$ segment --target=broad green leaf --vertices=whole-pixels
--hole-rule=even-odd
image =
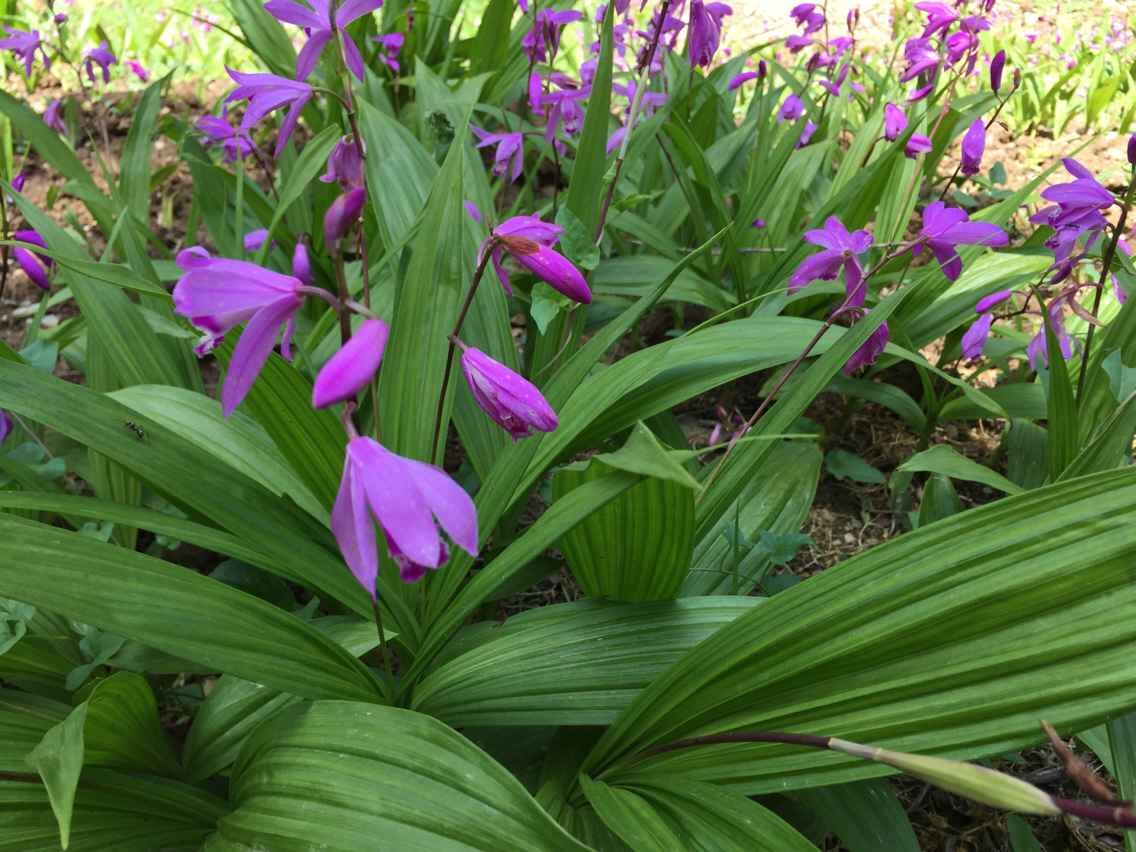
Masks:
[[[27,757],[27,762],[41,777],[59,828],[60,845],[66,850],[69,845],[70,829],[76,789],[83,766],[84,752],[83,736],[88,706],[84,703],[75,708],[64,720],[49,730],[41,741]]]
[[[150,84],[145,90],[133,109],[127,138],[120,163],[119,192],[131,217],[141,226],[148,226],[150,218],[150,160],[159,112],[162,105],[162,91],[169,78],[165,77]]]
[[[265,602],[186,569],[86,537],[0,514],[0,595],[17,596],[21,600],[201,664],[308,697],[346,696],[375,701],[382,700],[378,685],[367,669],[339,646],[293,616]],[[29,576],[22,566],[36,564],[36,573]]]
[[[589,280],[594,294],[598,296],[614,296],[637,297],[653,288],[656,282],[665,276],[673,264],[673,260],[655,255],[642,254],[613,257],[603,260],[592,273]],[[681,301],[703,306],[715,311],[724,311],[733,304],[731,294],[719,284],[715,284],[690,270],[686,270],[675,282],[667,296],[668,301]]]
[[[998,386],[984,390],[985,395],[1003,408],[1009,417],[1033,420],[1042,420],[1046,418],[1046,401],[1044,389],[1040,383],[1015,382]],[[967,420],[989,417],[990,413],[966,397],[958,397],[947,402],[940,411],[940,420]]]
[[[610,783],[628,784],[638,777],[682,777],[719,783],[750,795],[823,785],[884,774],[888,770],[840,755],[775,744],[741,743],[682,749],[650,757],[641,752],[685,737],[751,729],[802,731],[942,757],[971,759],[1019,748],[1039,740],[1038,717],[1074,731],[1135,706],[1136,589],[1129,580],[1136,542],[1127,530],[1136,505],[1136,471],[1130,469],[1087,476],[973,509],[885,543],[793,587],[715,633],[642,691],[594,748],[583,770]],[[1093,668],[1084,668],[1084,654],[1092,654]]]
[[[1078,412],[1072,381],[1051,322],[1044,322],[1046,350],[1050,354],[1048,366],[1048,380],[1046,385],[1047,411],[1046,415],[1048,436],[1047,449],[1049,480],[1056,481],[1075,459],[1079,448],[1079,435]]]
[[[690,570],[682,589],[682,596],[730,594],[748,595],[772,565],[769,551],[759,543],[765,533],[784,535],[798,532],[808,514],[816,491],[823,455],[815,444],[782,442],[763,462],[748,485],[734,503],[696,545]]]
[[[1045,482],[1047,474],[1047,463],[1046,444],[1048,437],[1046,429],[1027,419],[1014,418],[1010,421],[1009,428],[1002,439],[1007,458],[1007,477],[1022,488],[1027,490],[1041,486]]]
[[[585,601],[544,607],[515,617],[489,635],[488,640],[438,667],[416,687],[413,708],[455,725],[602,725],[610,723],[641,689],[686,651],[761,602],[760,598],[725,596],[630,604]]]
[[[852,852],[875,852],[886,849],[892,852],[921,852],[918,840],[905,811],[889,781],[879,779],[794,791],[790,796],[812,810],[819,822],[838,836],[843,846]]]
[[[1131,713],[1109,720],[1107,724],[1107,740],[1111,757],[1109,768],[1118,786],[1118,799],[1131,801],[1136,792],[1136,713]],[[1131,852],[1136,848],[1136,835],[1127,831],[1124,833],[1125,849]]]
[[[669,852],[677,852],[686,848],[679,836],[655,810],[635,792],[603,783],[581,774],[579,782],[582,791],[605,824],[632,850],[665,850]]]
[[[246,744],[232,775],[231,789],[234,811],[220,819],[218,830],[204,847],[211,852],[259,847],[282,851],[308,849],[316,837],[322,849],[352,852],[363,848],[452,850],[495,849],[586,850],[550,818],[509,772],[455,731],[434,719],[411,711],[354,702],[322,701],[286,710],[259,727]]]
[[[74,256],[68,253],[35,246],[33,250],[46,257],[50,257],[64,267],[88,279],[94,279],[120,288],[148,294],[169,300],[169,293],[162,287],[137,274],[129,266],[107,262],[98,262]],[[13,240],[0,241],[0,245],[14,245],[33,248],[29,245]]]
[[[840,449],[834,449],[825,454],[825,468],[828,473],[838,479],[870,484],[883,484],[886,480],[884,474],[861,457],[851,452]]]
[[[941,519],[949,517],[962,511],[962,506],[950,477],[936,472],[928,478],[924,486],[917,517],[918,526],[922,527]]]
[[[72,709],[71,705],[17,689],[3,688],[0,692],[0,772],[11,773],[26,773],[28,769],[26,758],[40,742],[50,729],[65,719]]]
[[[899,466],[898,471],[925,472],[945,475],[955,479],[980,483],[1008,494],[1018,494],[1023,492],[1023,488],[989,468],[962,455],[950,445],[940,444],[916,454]]]
[[[1123,466],[1131,456],[1133,436],[1136,431],[1136,393],[1127,398],[1101,426],[1098,432],[1087,445],[1083,447],[1064,471],[1060,475],[1059,479],[1064,480],[1078,476]]]

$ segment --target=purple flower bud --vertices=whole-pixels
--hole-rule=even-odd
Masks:
[[[12,421],[7,412],[0,408],[0,444],[2,444],[12,430]]]
[[[892,103],[885,104],[884,115],[884,136],[887,141],[895,141],[906,130],[908,123],[905,113],[899,107]]]
[[[461,362],[470,390],[480,407],[515,440],[529,436],[535,431],[550,432],[556,429],[558,422],[556,414],[535,386],[519,375],[475,348],[462,345],[463,351]]]
[[[759,72],[754,71],[748,71],[734,76],[729,82],[727,89],[729,91],[734,91],[745,83],[751,80],[760,78]]]
[[[312,270],[309,256],[306,245],[302,241],[297,243],[292,259],[292,270],[293,276],[300,280],[306,286],[311,286],[313,282]]]
[[[980,169],[985,146],[985,125],[981,118],[977,118],[971,125],[964,136],[961,147],[961,171],[963,175],[972,176],[978,173]]]
[[[1136,166],[1136,134],[1132,134],[1129,139],[1127,146],[1127,158],[1129,163]]]
[[[62,115],[62,101],[59,99],[53,99],[49,104],[43,115],[43,120],[45,124],[54,130],[59,133],[66,133],[67,127]]]
[[[988,312],[993,308],[1011,298],[1014,290],[1006,289],[991,294],[984,297],[977,302],[975,307],[975,311],[980,314]]]
[[[127,60],[125,64],[132,73],[143,83],[148,83],[150,79],[150,75],[148,70],[138,62],[133,60]]]
[[[14,192],[22,192],[23,189],[26,182],[26,175],[22,172],[14,177],[11,182],[11,187]]]
[[[993,58],[990,65],[990,83],[992,91],[997,94],[1000,90],[1006,58],[1005,50],[1000,50]]]
[[[351,138],[345,136],[338,141],[328,159],[326,173],[319,178],[323,182],[328,183],[339,182],[344,189],[361,186],[364,182],[364,165],[357,146]]]
[[[350,399],[371,381],[380,366],[389,333],[389,327],[381,319],[371,319],[363,322],[347,343],[342,346],[326,363],[320,371],[313,386],[312,404],[318,410]]]
[[[347,191],[336,198],[325,214],[324,225],[325,244],[330,249],[337,247],[338,243],[348,232],[361,215],[366,199],[366,189],[359,187]]]
[[[760,218],[756,218],[751,224],[751,227],[758,229],[762,229],[766,227],[766,221]]]
[[[961,342],[961,349],[964,356],[972,360],[980,356],[988,339],[994,315],[984,312],[970,327],[963,336]]]
[[[889,330],[887,322],[884,322],[874,331],[860,348],[856,350],[843,367],[843,372],[849,376],[858,370],[875,362],[884,351],[889,338]]]
[[[926,136],[918,134],[913,134],[909,139],[905,147],[905,154],[908,158],[912,159],[921,154],[931,151],[933,147],[931,140]]]
[[[245,251],[251,253],[258,251],[263,247],[268,238],[268,229],[257,229],[246,234],[243,239],[243,246]]]
[[[585,304],[591,303],[592,294],[584,278],[572,263],[551,248],[557,241],[562,230],[559,226],[541,221],[539,217],[522,215],[510,218],[493,229],[490,237],[483,242],[481,250],[491,250],[491,259],[499,279],[508,293],[512,292],[508,275],[502,263],[502,255],[506,251],[534,275],[573,300]]]
[[[53,18],[54,22],[58,25],[65,24],[68,20],[68,16],[64,13],[56,13]]]
[[[768,72],[768,67],[766,61],[763,59],[758,62],[757,70],[759,78],[763,79],[767,76]]]
[[[32,282],[37,286],[45,290],[50,289],[50,283],[49,270],[53,262],[47,257],[21,247],[13,247],[12,252],[13,258]],[[34,230],[18,230],[13,233],[13,238],[18,241],[47,248],[46,243],[42,237]]]

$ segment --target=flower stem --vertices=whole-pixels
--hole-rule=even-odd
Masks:
[[[350,340],[351,334],[350,316],[346,306],[349,296],[342,253],[337,242],[334,249],[333,262],[338,292],[338,316],[341,339],[341,345],[346,343]]]
[[[1121,213],[1109,244],[1102,258],[1101,273],[1094,297],[1091,313],[1094,317],[1098,315],[1102,296],[1120,240],[1124,232],[1136,184],[1136,170],[1135,168],[1121,206]],[[1094,324],[1089,322],[1078,377],[1076,396],[1079,405],[1082,401],[1084,387],[1095,328]]]
[[[382,620],[381,609],[379,604],[377,598],[373,598],[373,611],[379,643],[380,651],[383,661],[384,669],[393,687],[395,677],[392,658],[389,652]]]
[[[441,432],[444,408],[456,347],[454,340],[459,334],[471,306],[494,246],[491,242],[485,249],[475,271],[468,291],[449,338],[445,370],[437,405],[433,438],[431,446],[431,460],[440,463],[441,459],[437,459],[439,451],[438,446]]]

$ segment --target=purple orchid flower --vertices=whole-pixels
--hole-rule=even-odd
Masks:
[[[760,78],[759,72],[754,71],[749,71],[736,75],[729,81],[727,91],[734,91],[749,81]]]
[[[583,13],[577,10],[559,11],[545,8],[539,11],[532,27],[522,39],[522,50],[532,63],[551,61],[557,56],[563,28],[568,24],[583,19]]]
[[[198,118],[195,124],[196,129],[206,137],[206,146],[221,145],[223,152],[223,163],[230,164],[238,160],[243,160],[254,152],[255,146],[247,131],[234,129],[225,118],[211,115],[206,115]]]
[[[491,419],[507,431],[514,441],[529,436],[536,431],[551,432],[558,427],[557,415],[537,388],[521,376],[482,352],[459,341],[462,350],[461,365],[474,399]]]
[[[962,261],[956,250],[957,245],[978,245],[1001,247],[1008,245],[1008,235],[996,225],[984,222],[971,222],[964,209],[947,207],[943,202],[936,201],[928,205],[923,212],[923,225],[913,249],[917,254],[925,244],[938,261],[945,276],[951,281],[957,280],[963,268]]]
[[[899,79],[900,82],[906,82],[917,77],[923,77],[923,84],[911,92],[907,98],[909,102],[915,102],[927,96],[934,90],[942,60],[939,52],[931,41],[925,38],[908,39],[903,50],[907,64]]]
[[[803,237],[806,242],[822,247],[823,251],[804,259],[789,279],[789,292],[795,292],[814,280],[834,280],[843,268],[845,278],[846,304],[853,307],[863,305],[866,295],[866,289],[863,285],[864,271],[858,256],[868,251],[873,241],[871,234],[864,229],[850,233],[837,217],[831,216],[826,221],[823,229],[808,230]]]
[[[798,26],[803,27],[806,35],[818,31],[824,27],[825,19],[823,14],[814,3],[802,3],[793,7],[789,13]]]
[[[692,68],[698,66],[709,67],[720,45],[722,20],[724,16],[732,14],[731,6],[718,2],[704,3],[700,0],[691,0],[688,34],[689,42],[689,62]]]
[[[515,182],[522,172],[524,164],[523,137],[522,132],[500,133],[490,133],[471,124],[470,128],[480,141],[476,147],[481,148],[496,145],[493,174],[500,177],[508,176],[509,182]]]
[[[245,234],[243,241],[243,247],[246,252],[251,253],[259,251],[264,245],[268,238],[269,234],[268,229],[256,229]]]
[[[367,198],[366,189],[362,187],[356,187],[347,190],[335,199],[329,207],[324,217],[324,234],[326,247],[334,252],[338,250],[338,243],[351,229],[362,213]]]
[[[1064,359],[1069,360],[1074,354],[1073,342],[1065,326],[1063,307],[1066,299],[1070,297],[1056,297],[1049,302],[1047,313],[1051,328],[1055,336]],[[1049,354],[1044,326],[1030,341],[1027,345],[1027,357],[1032,367],[1036,370],[1042,363],[1049,366]]]
[[[391,557],[399,567],[403,582],[416,582],[429,569],[438,569],[448,558],[448,548],[438,532],[439,525],[453,542],[471,555],[478,554],[478,535],[476,509],[470,496],[441,469],[391,452],[370,437],[355,437],[348,443],[342,481],[331,515],[331,527],[347,565],[361,585],[375,598],[379,564],[374,519],[382,527]]]
[[[13,258],[32,282],[41,289],[46,290],[50,289],[50,280],[49,271],[53,264],[52,260],[46,256],[18,246],[12,249]],[[18,241],[39,246],[46,249],[47,244],[40,234],[33,229],[16,230],[12,237]]]
[[[1062,162],[1069,173],[1074,177],[1073,181],[1052,186],[1042,191],[1041,196],[1056,205],[1039,212],[1038,216],[1048,213],[1046,223],[1057,229],[1078,225],[1084,226],[1089,222],[1097,223],[1101,218],[1099,211],[1107,209],[1115,203],[1112,193],[1097,180],[1090,171],[1072,158],[1065,158]]]
[[[338,183],[345,189],[362,186],[364,182],[364,163],[357,146],[352,138],[344,135],[336,144],[328,158],[326,172],[320,177],[320,181],[326,183]]]
[[[972,176],[980,171],[985,145],[986,128],[982,118],[977,118],[971,125],[964,136],[961,147],[961,171],[963,175]]]
[[[248,323],[233,352],[221,395],[223,415],[228,417],[245,397],[272,350],[280,327],[285,326],[280,352],[288,360],[291,356],[289,342],[294,329],[294,318],[303,303],[303,284],[298,278],[271,271],[250,262],[213,257],[203,248],[194,247],[181,251],[175,260],[184,273],[173,289],[174,310],[206,334],[194,350],[200,357],[212,350],[228,331],[244,321]]]
[[[43,120],[46,125],[57,132],[63,134],[67,132],[67,126],[62,115],[63,102],[59,99],[53,99],[49,104],[43,115]]]
[[[289,112],[281,125],[273,157],[279,157],[294,129],[304,107],[314,94],[310,85],[267,73],[242,73],[227,67],[228,74],[239,86],[227,96],[226,103],[247,99],[248,105],[240,126],[241,131],[245,133],[269,113],[284,106],[290,106]]]
[[[785,39],[785,45],[790,51],[795,54],[812,45],[814,41],[811,37],[793,34]]]
[[[590,90],[577,88],[558,81],[557,86],[565,86],[557,91],[542,94],[541,104],[552,106],[547,115],[545,137],[550,143],[554,141],[559,150],[564,150],[561,142],[555,137],[561,126],[566,134],[572,136],[578,133],[582,127],[585,115],[581,102],[590,95]]]
[[[875,362],[885,350],[889,337],[889,329],[886,321],[876,328],[869,337],[853,354],[841,369],[846,375],[851,375],[858,370]],[[868,311],[864,310],[862,315],[867,316]]]
[[[787,97],[778,113],[777,119],[779,122],[788,121],[794,121],[802,117],[805,113],[805,108],[801,99],[794,93],[790,93]]]
[[[318,374],[313,387],[312,401],[313,407],[320,409],[354,398],[358,391],[368,385],[379,369],[389,335],[389,326],[380,319],[368,319],[362,323],[352,336],[325,364]]]
[[[304,286],[311,286],[313,282],[313,277],[310,259],[306,245],[303,241],[298,241],[293,252],[292,263],[292,272],[293,276],[300,280]]]
[[[482,244],[479,254],[479,261],[488,249],[496,273],[507,293],[512,294],[511,284],[502,262],[503,256],[506,251],[531,273],[571,299],[584,304],[590,303],[592,296],[585,279],[569,261],[551,248],[558,240],[563,230],[560,226],[544,222],[537,216],[522,215],[510,218],[496,227]]]
[[[811,119],[807,119],[795,146],[795,148],[802,148],[809,144],[818,127]]]
[[[996,95],[1000,91],[1006,59],[1006,55],[1004,50],[1000,50],[991,61],[990,66],[990,85],[992,90]]]
[[[894,104],[889,102],[885,105],[884,112],[884,136],[887,141],[893,142],[901,136],[908,126],[908,121],[904,111]]]
[[[974,309],[980,315],[963,336],[961,342],[962,353],[967,359],[974,360],[981,356],[989,335],[993,319],[993,309],[1012,297],[1013,291],[1008,289],[995,292],[980,299]]]
[[[138,62],[134,60],[126,60],[124,64],[143,84],[148,83],[150,79],[150,74],[148,70]]]
[[[107,42],[103,41],[96,47],[88,50],[84,58],[84,65],[87,76],[93,85],[96,81],[94,68],[95,64],[100,68],[103,84],[110,83],[110,66],[118,62],[117,58],[110,50]]]
[[[931,151],[933,147],[932,141],[929,137],[919,134],[913,134],[909,138],[905,146],[905,156],[911,160],[920,155]]]
[[[51,61],[44,47],[38,29],[28,32],[5,26],[4,31],[8,34],[8,38],[0,39],[0,49],[9,50],[13,52],[19,61],[23,62],[26,75],[31,76],[34,65],[35,57],[37,50],[42,57],[45,70],[49,70],[51,66]]]
[[[298,81],[305,81],[314,69],[324,48],[330,42],[334,32],[339,32],[342,38],[342,52],[345,65],[360,82],[364,81],[365,65],[357,46],[344,29],[354,21],[380,8],[383,0],[347,0],[336,8],[334,23],[331,16],[331,3],[327,0],[309,0],[308,6],[293,0],[269,0],[263,8],[278,20],[304,28],[309,38],[297,56],[295,73]]]
[[[920,2],[915,4],[915,8],[927,14],[928,20],[921,38],[929,38],[937,33],[945,35],[946,32],[959,17],[958,13],[944,2]]]
[[[379,44],[381,48],[378,58],[392,71],[396,73],[400,72],[400,65],[398,57],[406,39],[404,34],[396,32],[377,36],[372,39]]]

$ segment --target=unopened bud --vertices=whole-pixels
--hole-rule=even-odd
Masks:
[[[361,214],[366,200],[366,190],[360,187],[346,191],[337,198],[328,209],[324,221],[324,227],[325,245],[332,250],[349,231]]]

